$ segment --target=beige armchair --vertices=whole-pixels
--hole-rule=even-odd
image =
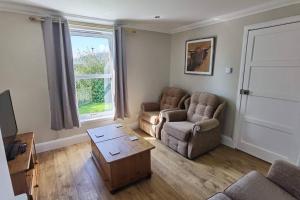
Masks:
[[[219,98],[215,95],[208,93],[200,92],[196,92],[192,94],[191,98],[186,100],[189,105],[188,110],[178,110],[168,111],[163,113],[163,117],[166,121],[163,126],[161,133],[161,139],[163,143],[177,152],[190,159],[192,159],[214,148],[219,145],[221,140],[220,129],[220,122],[223,111],[225,107],[225,102],[221,102]]]
[[[139,125],[140,129],[153,136],[153,137],[160,138],[160,133],[164,122],[161,119],[161,113],[165,111],[169,111],[175,109],[179,109],[184,108],[184,102],[189,96],[185,91],[179,88],[170,87],[166,87],[163,91],[161,96],[159,102],[150,102],[142,103],[141,107],[141,111],[139,119]]]

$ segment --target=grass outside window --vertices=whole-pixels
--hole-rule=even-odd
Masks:
[[[111,111],[112,109],[112,103],[89,103],[87,104],[79,105],[79,111],[80,115],[94,113],[98,113],[107,111]]]

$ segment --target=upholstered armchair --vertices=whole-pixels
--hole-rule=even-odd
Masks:
[[[225,107],[225,102],[221,102],[219,98],[215,95],[208,93],[200,92],[196,92],[192,94],[191,98],[186,100],[186,103],[189,104],[188,110],[178,110],[168,111],[163,113],[163,117],[166,121],[163,126],[161,133],[161,139],[163,143],[177,152],[190,159],[192,159],[214,148],[220,144],[221,139],[220,130],[220,126],[222,113]]]
[[[180,109],[184,108],[184,102],[189,96],[185,91],[179,88],[171,87],[166,87],[163,91],[159,100],[159,102],[150,102],[142,103],[141,107],[141,111],[139,119],[139,125],[140,129],[141,129],[152,136],[158,138],[160,138],[160,133],[164,122],[161,120],[162,112],[167,111],[169,111],[175,109]]]

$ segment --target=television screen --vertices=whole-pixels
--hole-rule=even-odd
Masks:
[[[13,145],[16,135],[18,131],[17,127],[13,108],[10,93],[9,89],[1,94],[0,95],[0,127],[6,152],[7,156],[13,146]]]

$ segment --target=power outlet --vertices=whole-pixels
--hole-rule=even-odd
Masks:
[[[231,74],[233,72],[233,68],[231,67],[226,67],[225,72],[227,74]]]

